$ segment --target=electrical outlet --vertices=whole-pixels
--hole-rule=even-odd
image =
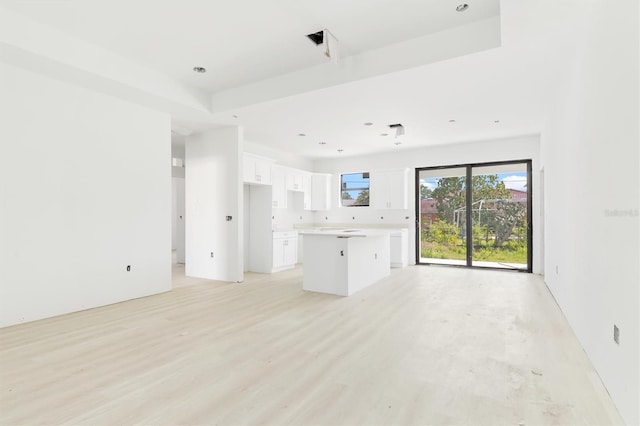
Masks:
[[[131,265],[127,265],[126,270],[127,272],[131,271]]]
[[[613,330],[613,338],[615,343],[619,345],[620,343],[620,331],[618,327],[614,323]]]
[[[558,273],[558,265],[556,265],[555,268],[556,276]]]
[[[211,259],[212,258],[214,257],[214,253],[212,251],[210,254]]]

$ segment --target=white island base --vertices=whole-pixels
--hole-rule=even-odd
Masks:
[[[303,289],[309,291],[327,293],[343,296],[349,296],[389,275],[390,271],[390,238],[388,232],[374,231],[357,231],[349,230],[332,232],[302,232],[304,243],[304,266]]]

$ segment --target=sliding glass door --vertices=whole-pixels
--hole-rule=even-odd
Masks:
[[[467,265],[466,224],[465,206],[466,202],[466,168],[462,167],[449,168],[426,169],[419,172],[420,190],[419,198],[420,244],[420,261],[427,263],[455,265]]]
[[[530,183],[531,161],[474,164],[451,167],[420,168],[416,170],[417,230],[417,262],[427,264],[441,264],[531,271],[531,208]]]
[[[528,219],[527,215],[528,199],[528,176],[526,163],[515,163],[511,164],[472,167],[472,217],[473,223],[472,266],[478,266],[524,270],[528,270]]]

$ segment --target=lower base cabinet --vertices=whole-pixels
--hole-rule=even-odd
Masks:
[[[297,244],[298,238],[297,233],[288,231],[289,232],[273,232],[273,265],[272,272],[276,272],[294,268],[297,261]]]
[[[408,229],[403,229],[392,232],[390,236],[390,240],[391,256],[390,254],[391,267],[396,268],[402,268],[408,266]]]

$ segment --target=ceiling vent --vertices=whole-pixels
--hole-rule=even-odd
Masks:
[[[320,31],[315,33],[309,34],[307,36],[316,46],[322,44],[324,39],[324,36],[323,31]]]
[[[395,136],[396,138],[400,136],[404,135],[405,131],[404,127],[402,124],[398,123],[399,124],[392,124],[388,126],[392,129],[395,129]]]
[[[336,64],[338,57],[337,45],[338,41],[328,29],[324,29],[321,31],[309,34],[306,37],[310,39],[316,46],[321,46],[323,50],[324,56]]]

